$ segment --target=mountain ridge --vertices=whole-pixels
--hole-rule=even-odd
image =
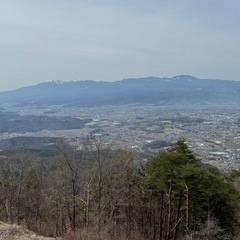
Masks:
[[[26,105],[57,105],[61,104],[65,105],[86,107],[108,105],[139,104],[168,104],[172,105],[179,104],[199,104],[240,103],[240,82],[231,80],[204,79],[200,79],[190,75],[179,75],[171,78],[163,77],[161,78],[152,76],[140,78],[130,78],[112,82],[102,81],[84,80],[64,81],[60,80],[54,81],[49,81],[5,92],[0,92],[0,104],[4,104],[8,103]]]

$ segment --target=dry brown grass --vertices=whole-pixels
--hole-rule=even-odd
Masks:
[[[34,232],[28,230],[21,226],[15,225],[14,224],[12,225],[1,222],[0,223],[0,240],[54,240],[54,238],[48,238],[36,235]]]
[[[82,228],[80,231],[80,229],[75,232],[74,232],[70,229],[67,230],[63,236],[63,240],[146,240],[145,238],[141,238],[143,237],[136,231],[131,232],[131,234],[127,234],[126,231],[114,232],[110,232],[106,230],[103,230],[99,231],[95,228],[94,227],[91,227],[87,228]]]

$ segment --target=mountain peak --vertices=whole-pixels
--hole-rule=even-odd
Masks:
[[[175,76],[170,79],[177,80],[195,80],[199,79],[195,77],[190,75],[177,75],[179,76]]]
[[[48,80],[50,81],[46,81],[45,83],[49,83],[59,85],[67,83],[78,82],[81,80],[73,80],[69,81],[61,80]]]

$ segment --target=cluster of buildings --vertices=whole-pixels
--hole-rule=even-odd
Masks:
[[[237,106],[180,106],[132,105],[125,105],[121,106],[108,106],[92,108],[79,108],[55,106],[40,109],[30,108],[16,108],[10,110],[23,114],[32,114],[65,117],[83,118],[89,118],[93,120],[80,129],[62,130],[44,130],[40,132],[28,133],[21,134],[25,136],[52,137],[63,137],[76,146],[80,145],[82,140],[89,137],[101,138],[104,145],[114,148],[126,148],[141,152],[147,158],[148,155],[152,154],[176,141],[180,138],[184,138],[189,146],[204,162],[213,164],[222,169],[226,169],[238,168],[240,161],[240,112]],[[15,137],[17,133],[13,133]]]

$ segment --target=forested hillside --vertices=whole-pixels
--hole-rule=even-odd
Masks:
[[[212,166],[202,164],[199,158],[190,150],[183,140],[179,140],[169,148],[158,152],[145,163],[134,153],[126,150],[113,150],[104,148],[102,142],[96,139],[89,139],[77,150],[65,143],[59,143],[51,154],[39,155],[35,152],[22,149],[1,152],[0,183],[0,220],[25,226],[29,229],[43,235],[51,237],[63,236],[67,239],[123,239],[157,239],[167,240],[186,239],[233,239],[238,235],[239,227],[239,175],[239,171],[224,173]]]

